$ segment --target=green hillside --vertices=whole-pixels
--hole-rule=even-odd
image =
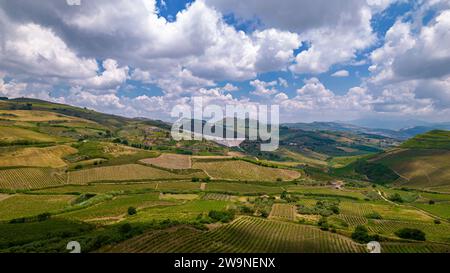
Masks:
[[[405,148],[414,149],[443,149],[450,150],[450,131],[438,130],[435,130],[419,135],[403,143],[401,147]]]
[[[395,186],[416,188],[433,190],[450,186],[450,131],[434,130],[408,140],[397,148],[373,155],[368,156],[363,160],[359,160],[344,167],[332,170],[335,175],[358,179],[362,179],[381,184],[391,184]]]

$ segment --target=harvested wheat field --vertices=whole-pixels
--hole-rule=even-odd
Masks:
[[[44,167],[59,168],[67,166],[66,162],[61,158],[63,157],[78,152],[75,148],[65,145],[60,145],[58,146],[49,147],[43,148],[29,148],[17,149],[3,153],[0,159],[0,167],[18,166],[37,167]]]
[[[192,165],[191,162],[191,157],[187,155],[171,154],[161,154],[159,157],[155,158],[150,158],[141,160],[142,163],[153,165],[159,167],[170,169],[190,169]]]

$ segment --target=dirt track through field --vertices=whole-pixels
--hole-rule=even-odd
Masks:
[[[7,199],[13,196],[13,195],[4,194],[0,194],[0,201],[6,200]]]

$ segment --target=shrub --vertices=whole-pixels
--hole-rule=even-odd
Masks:
[[[239,209],[241,213],[246,214],[252,214],[254,213],[254,209],[250,207],[246,206],[240,206]]]
[[[420,241],[424,241],[426,240],[426,236],[424,232],[418,229],[410,228],[404,228],[395,232],[395,236],[396,235],[401,238],[406,239],[410,239]]]
[[[329,230],[329,225],[326,217],[321,217],[318,222],[318,227],[319,225],[320,229],[325,231]]]
[[[389,199],[390,201],[402,203],[403,201],[402,196],[401,198],[400,194],[396,193],[394,194],[390,196],[389,195]]]
[[[234,211],[230,210],[224,211],[216,211],[214,210],[209,212],[208,216],[212,219],[218,222],[221,222],[226,223],[231,222],[234,218]]]
[[[370,219],[382,219],[382,216],[377,212],[372,212],[364,216],[367,218]]]
[[[365,226],[359,225],[355,228],[355,229],[351,236],[351,238],[355,241],[359,243],[367,243],[371,241],[377,241],[379,240],[379,236],[378,235],[374,235],[374,236],[369,235],[368,230]]]
[[[137,212],[136,208],[132,207],[129,207],[127,213],[128,211],[128,215],[131,215],[129,216],[137,214]]]
[[[267,211],[263,210],[262,212],[261,210],[261,217],[266,218],[270,215],[269,214]]]
[[[51,218],[51,214],[49,213],[41,213],[43,214],[39,214],[37,217],[37,220],[40,222],[45,221]]]
[[[131,224],[127,223],[124,224],[119,227],[119,232],[123,234],[125,234],[129,233],[132,229],[132,228]]]

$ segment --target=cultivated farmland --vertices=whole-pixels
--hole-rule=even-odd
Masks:
[[[19,166],[42,167],[59,168],[64,167],[68,164],[62,159],[63,157],[77,152],[77,150],[69,146],[65,145],[56,146],[44,148],[31,148],[15,149],[11,151],[5,151],[0,158],[0,167],[13,166]]]
[[[272,207],[271,214],[270,212],[269,218],[278,218],[278,219],[294,221],[296,217],[297,212],[296,211],[296,206],[291,205],[287,204],[274,204]]]
[[[0,126],[0,143],[2,146],[11,144],[20,143],[46,143],[63,141],[63,139],[34,131],[26,129],[18,128],[19,127]]]
[[[364,246],[355,243],[349,239],[339,235],[321,231],[318,228],[290,223],[266,220],[250,217],[241,217],[230,225],[225,226],[206,232],[201,232],[184,228],[158,232],[151,232],[124,242],[116,246],[104,249],[109,252],[201,252],[273,252],[279,253],[288,252],[296,253],[315,252],[364,252]]]
[[[192,165],[194,169],[203,169],[212,179],[251,181],[276,181],[277,179],[288,180],[293,180],[300,177],[300,173],[296,171],[290,170],[271,168],[259,166],[251,163],[239,160],[227,160],[225,161],[203,162],[196,162]]]
[[[36,189],[55,186],[62,185],[64,184],[66,178],[65,174],[60,172],[53,169],[45,168],[17,168],[15,169],[6,169],[0,170],[0,189],[20,190],[23,189]]]
[[[0,202],[0,220],[8,220],[23,217],[27,217],[36,216],[43,213],[57,211],[65,208],[69,206],[70,202],[75,197],[66,195],[15,195],[11,197]]]
[[[161,154],[159,157],[155,158],[150,158],[141,160],[142,163],[153,165],[164,168],[171,169],[190,169],[191,167],[191,160],[190,156],[185,155],[171,154]]]
[[[203,173],[186,174],[187,175],[177,174],[162,170],[137,164],[125,164],[127,165],[110,166],[71,172],[68,175],[68,184],[87,184],[92,182],[109,181],[151,180],[168,179],[183,179],[190,178],[196,175],[199,177],[205,176]]]

